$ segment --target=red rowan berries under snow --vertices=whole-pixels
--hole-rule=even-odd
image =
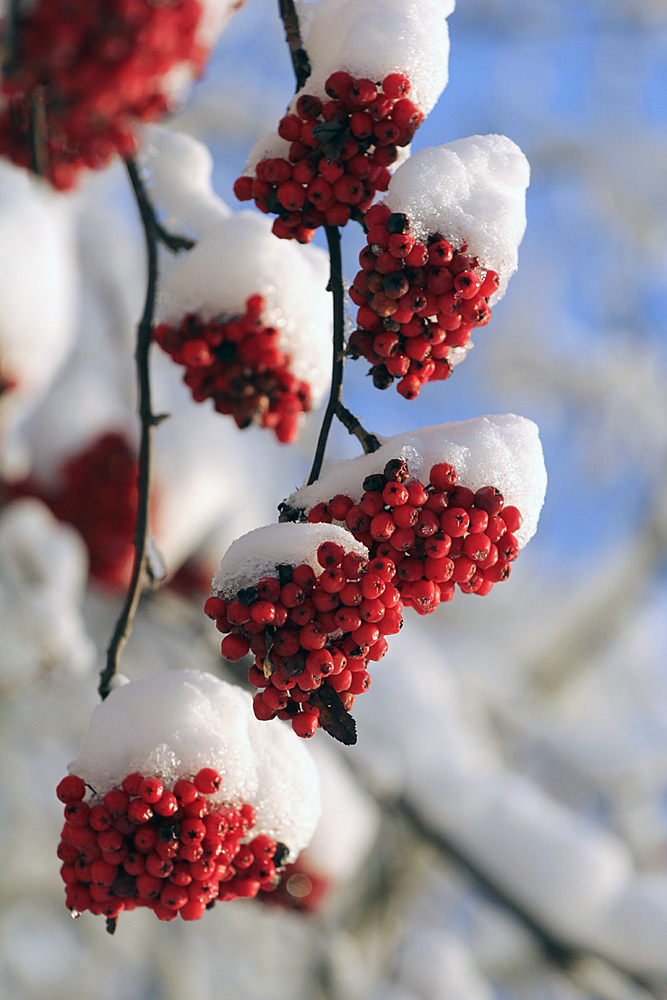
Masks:
[[[80,753],[56,791],[64,806],[65,821],[58,850],[68,906],[76,916],[85,910],[111,918],[137,907],[150,907],[159,919],[198,919],[215,902],[255,896],[260,889],[270,891],[278,884],[278,872],[309,840],[318,815],[317,774],[309,757],[287,729],[271,727],[268,732],[253,719],[250,696],[211,676],[183,670],[120,686],[95,710]]]
[[[81,170],[105,168],[114,155],[128,156],[135,151],[134,126],[140,122],[157,120],[168,111],[180,86],[179,74],[191,78],[200,74],[209,50],[228,15],[241,4],[221,0],[179,0],[159,5],[145,0],[108,0],[70,6],[64,18],[61,4],[51,0],[42,0],[18,11],[15,50],[0,82],[0,152],[21,167],[31,166],[31,123],[38,107],[44,122],[43,154],[46,176],[60,190],[71,188]]]
[[[385,202],[374,206],[366,213],[367,243],[359,258],[361,267],[350,290],[350,298],[358,306],[357,327],[349,339],[350,354],[370,360],[374,385],[384,390],[397,378],[397,390],[408,400],[416,397],[426,382],[448,379],[454,365],[465,358],[473,329],[489,323],[492,304],[500,299],[517,264],[517,251],[525,226],[525,190],[528,183],[529,165],[518,147],[504,136],[479,136],[420,151],[404,163],[392,178]]]
[[[377,452],[325,468],[317,483],[294,492],[285,503],[283,516],[307,517],[309,523],[341,523],[369,550],[372,565],[384,559],[397,568],[392,583],[405,605],[426,614],[454,596],[456,585],[464,592],[485,595],[499,582],[509,577],[511,563],[534,532],[547,483],[536,425],[522,418],[509,415],[505,417],[488,417],[420,430],[388,439]]]
[[[402,627],[402,604],[393,582],[395,567],[387,558],[369,562],[367,550],[342,527],[300,524],[278,524],[255,530],[234,542],[224,557],[204,610],[226,635],[222,642],[222,655],[234,661],[251,652],[255,659],[248,676],[251,684],[260,689],[254,700],[255,713],[259,719],[288,718],[298,736],[310,737],[320,725],[344,743],[356,742],[353,723],[344,715],[370,684],[369,663],[383,657],[387,647],[385,636],[397,632]]]

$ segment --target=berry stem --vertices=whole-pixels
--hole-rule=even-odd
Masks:
[[[117,670],[121,654],[130,634],[146,573],[149,525],[149,506],[152,428],[164,418],[154,414],[152,409],[149,367],[149,354],[152,341],[152,331],[158,280],[158,246],[159,234],[154,212],[140,179],[136,163],[128,158],[126,165],[144,230],[147,256],[147,286],[143,313],[138,325],[135,355],[138,390],[138,406],[141,428],[137,483],[138,503],[134,540],[135,552],[132,574],[125,601],[115,626],[108,648],[105,666],[100,675],[99,696],[104,700],[109,693],[112,680]]]
[[[350,434],[356,436],[362,445],[365,454],[369,454],[378,450],[381,446],[379,439],[373,434],[365,429],[357,417],[339,400],[336,406],[335,413],[337,417]]]
[[[330,257],[330,278],[328,288],[333,297],[333,354],[331,391],[321,428],[314,459],[307,485],[314,483],[320,475],[328,437],[334,415],[341,401],[345,353],[344,330],[344,294],[342,266],[340,230],[334,226],[326,226],[325,230]]]
[[[298,16],[295,9],[293,0],[279,0],[279,13],[284,25],[286,40],[289,48],[296,79],[296,91],[300,90],[310,75],[311,67],[308,55],[302,44]]]

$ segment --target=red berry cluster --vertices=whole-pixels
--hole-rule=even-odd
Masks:
[[[453,599],[456,584],[465,593],[488,594],[495,583],[506,579],[510,573],[510,563],[518,556],[519,546],[514,533],[522,524],[522,515],[515,506],[505,506],[502,494],[491,485],[475,491],[457,484],[457,473],[453,466],[443,461],[431,467],[428,485],[410,477],[407,465],[401,458],[388,462],[382,473],[370,475],[363,481],[364,495],[357,504],[347,495],[338,494],[327,503],[317,503],[306,516],[309,522],[342,522],[358,540],[367,546],[374,560],[387,560],[397,567],[393,582],[404,604],[423,614],[431,613],[441,602]]]
[[[354,357],[362,356],[372,363],[371,373],[376,387],[384,390],[398,377],[397,391],[408,399],[415,399],[426,382],[446,379],[453,371],[448,355],[451,348],[465,347],[475,327],[486,325],[491,317],[489,298],[498,288],[498,274],[480,266],[477,259],[466,254],[464,246],[457,250],[439,234],[432,234],[425,243],[417,241],[411,231],[411,221],[405,213],[391,213],[386,204],[377,204],[364,215],[368,230],[367,245],[359,256],[361,267],[350,290],[350,298],[358,306],[357,327],[349,339],[349,353]]]
[[[260,889],[271,890],[278,884],[278,871],[287,849],[264,834],[244,843],[255,823],[255,809],[247,804],[236,807],[215,804],[208,798],[219,790],[222,777],[212,768],[204,767],[190,780],[180,779],[168,790],[159,778],[133,772],[102,798],[94,794],[85,802],[86,786],[81,778],[70,774],[58,784],[57,796],[65,805],[65,820],[58,849],[68,908],[76,915],[86,910],[113,919],[123,911],[148,906],[160,920],[172,920],[179,914],[186,920],[199,919],[214,902],[256,896]]]
[[[75,527],[82,536],[89,554],[89,571],[92,578],[106,587],[119,588],[127,585],[134,558],[133,536],[138,502],[137,484],[138,464],[135,454],[122,434],[108,432],[96,440],[84,451],[67,460],[59,470],[58,483],[53,489],[47,489],[29,480],[15,486],[11,492],[16,496],[37,496],[46,503],[58,519]]]
[[[211,397],[218,412],[232,415],[238,427],[243,429],[254,423],[273,429],[280,443],[292,443],[298,435],[299,414],[311,410],[310,386],[290,372],[291,357],[279,347],[279,334],[276,328],[264,325],[261,317],[266,303],[259,294],[248,298],[243,315],[228,319],[219,317],[206,321],[195,314],[186,314],[178,327],[162,323],[154,331],[154,338],[173,360],[186,367],[185,381],[197,403]]]
[[[253,702],[257,719],[290,719],[295,732],[302,737],[311,737],[322,722],[320,709],[327,706],[327,691],[337,692],[346,712],[353,706],[355,696],[368,689],[371,679],[366,667],[386,654],[387,645],[384,635],[397,633],[402,625],[402,607],[398,591],[392,584],[396,567],[387,557],[370,561],[355,553],[345,553],[343,546],[327,541],[318,547],[317,559],[323,570],[318,576],[308,564],[278,566],[277,577],[264,577],[255,585],[239,591],[234,600],[226,601],[214,595],[206,602],[205,611],[227,635],[222,642],[222,655],[234,662],[252,650],[256,661],[247,674],[252,685],[260,689]]]
[[[4,71],[0,91],[7,103],[0,112],[0,153],[24,168],[31,164],[31,141],[38,106],[42,124],[47,177],[58,190],[70,189],[82,168],[97,169],[105,167],[116,152],[126,157],[135,151],[134,122],[158,120],[168,109],[167,97],[161,88],[162,79],[178,64],[189,63],[194,73],[199,73],[207,53],[195,38],[203,9],[199,0],[170,0],[166,4],[147,0],[87,0],[83,3],[40,0],[24,14],[19,14],[9,71]]]
[[[390,178],[388,167],[396,161],[399,147],[408,145],[424,116],[408,97],[411,82],[404,73],[390,73],[379,85],[367,78],[354,78],[347,72],[337,71],[327,79],[325,86],[329,101],[307,93],[298,98],[295,112],[282,117],[277,133],[290,144],[287,158],[266,158],[256,164],[254,177],[247,175],[238,178],[233,188],[240,201],[254,200],[261,212],[278,214],[272,229],[276,236],[308,244],[319,226],[344,226],[354,210],[362,214],[369,208],[377,192],[387,190]]]

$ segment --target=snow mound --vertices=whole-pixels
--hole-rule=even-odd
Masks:
[[[324,96],[326,79],[336,70],[347,70],[352,76],[368,78],[380,83],[390,72],[406,73],[412,82],[409,97],[425,115],[433,108],[448,81],[449,36],[446,18],[454,11],[455,0],[321,0],[316,4],[296,3],[304,47],[308,53],[312,72],[301,92]]]
[[[83,542],[74,530],[58,523],[41,502],[24,498],[7,505],[0,516],[0,619],[3,623],[2,640],[0,644],[0,690],[5,683],[12,686],[31,683],[44,671],[65,669],[71,672],[80,672],[91,668],[96,652],[86,633],[81,611],[87,572],[87,558]]]
[[[381,472],[388,461],[400,457],[407,462],[411,477],[427,482],[430,469],[434,464],[445,461],[451,463],[457,470],[459,484],[474,490],[486,485],[496,486],[504,496],[505,505],[515,505],[523,514],[523,525],[514,533],[522,548],[535,533],[546,490],[547,478],[537,424],[526,418],[512,414],[486,416],[423,428],[384,439],[381,448],[372,454],[327,464],[317,482],[310,486],[303,486],[288,497],[286,502],[290,507],[307,510],[321,502],[327,502],[338,493],[347,494],[357,503],[363,495],[363,481],[366,476]]]
[[[200,235],[231,214],[231,210],[213,191],[211,179],[213,167],[213,160],[210,152],[204,144],[189,136],[157,125],[150,125],[142,128],[141,164],[145,171],[154,202],[162,210],[165,226],[172,235]]]
[[[328,255],[321,249],[276,239],[271,230],[271,221],[257,213],[242,211],[222,220],[203,235],[193,250],[181,256],[177,267],[165,277],[157,321],[176,325],[186,313],[195,312],[205,319],[221,316],[232,317],[243,313],[246,301],[251,295],[260,294],[265,298],[263,321],[279,330],[279,348],[291,356],[290,372],[310,385],[314,408],[318,405],[328,388],[331,367],[332,335],[330,298],[326,289],[329,273]]]
[[[285,725],[260,723],[253,715],[251,695],[209,674],[189,670],[168,672],[116,686],[105,701],[95,707],[78,756],[69,766],[69,772],[79,776],[102,796],[132,771],[161,778],[169,784],[180,778],[193,776],[204,765],[217,769],[223,780],[219,791],[209,798],[216,803],[249,803],[258,811],[254,834],[264,833],[289,847],[291,861],[309,843],[320,812],[317,770],[305,746]]]
[[[498,272],[501,286],[490,300],[491,306],[504,295],[509,279],[518,267],[518,249],[526,226],[525,193],[529,183],[530,169],[526,157],[517,145],[501,134],[465,138],[437,147],[429,147],[416,153],[397,169],[391,180],[385,201],[392,212],[402,212],[409,216],[415,234],[419,240],[437,232],[459,249],[466,243],[470,255],[477,257],[481,265]]]
[[[212,593],[228,599],[237,594],[240,589],[256,584],[258,580],[267,575],[275,576],[279,565],[308,565],[318,574],[323,570],[316,557],[319,545],[330,541],[342,546],[346,553],[355,552],[368,559],[368,551],[365,546],[355,540],[346,529],[331,524],[279,523],[258,528],[234,541],[223,557],[220,568],[212,583]]]

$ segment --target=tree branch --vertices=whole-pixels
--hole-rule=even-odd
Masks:
[[[138,325],[135,355],[138,390],[138,408],[141,425],[138,480],[138,505],[134,540],[135,552],[132,574],[127,594],[108,647],[105,667],[100,675],[99,694],[103,700],[109,693],[112,680],[116,673],[122,651],[129,637],[145,579],[149,529],[149,507],[152,429],[161,419],[152,412],[149,360],[158,280],[158,229],[153,208],[148,199],[135,162],[128,158],[126,165],[144,231],[147,255],[147,287],[143,313]]]
[[[340,231],[338,227],[326,226],[325,230],[330,257],[330,278],[328,288],[333,297],[333,346],[332,379],[329,401],[324,415],[312,468],[308,480],[308,485],[314,483],[320,475],[328,437],[334,415],[341,399],[345,354],[344,331],[344,289],[343,284]]]
[[[379,439],[373,434],[365,429],[357,417],[348,410],[339,399],[336,408],[335,415],[351,435],[355,435],[362,445],[365,454],[369,454],[378,450],[381,446]]]
[[[300,31],[298,16],[295,9],[293,0],[279,0],[279,13],[284,25],[286,40],[289,48],[296,79],[296,91],[300,90],[310,75],[311,67],[308,55],[303,46]]]

